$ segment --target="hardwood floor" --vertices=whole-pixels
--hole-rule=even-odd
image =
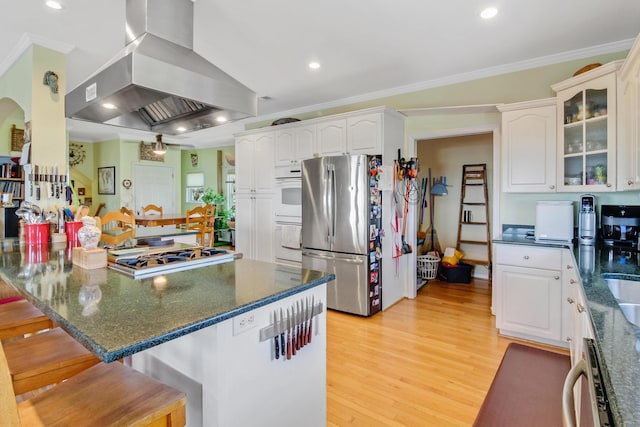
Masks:
[[[494,317],[490,312],[491,286],[485,281],[475,281],[470,284],[453,284],[432,280],[419,291],[416,300],[404,299],[386,311],[367,318],[331,311],[327,315],[327,399],[328,426],[468,426],[472,424],[487,392],[507,346],[512,340],[498,335]]]

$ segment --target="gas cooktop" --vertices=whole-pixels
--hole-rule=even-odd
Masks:
[[[184,249],[164,250],[166,251],[137,254],[130,252],[128,256],[125,253],[118,257],[110,258],[109,263],[109,268],[123,273],[135,278],[140,278],[152,276],[162,273],[170,273],[210,265],[232,261],[236,255],[232,252],[211,248],[193,247]]]

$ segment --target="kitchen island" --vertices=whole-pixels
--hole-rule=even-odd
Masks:
[[[108,269],[86,270],[72,264],[67,247],[20,246],[17,239],[0,242],[0,275],[63,328],[105,362],[126,358],[137,369],[187,392],[187,422],[189,426],[268,425],[277,423],[287,425],[326,425],[326,419],[326,284],[334,276],[316,271],[242,259],[138,280]],[[312,341],[289,360],[285,357],[275,358],[273,332],[274,312],[302,312],[313,298]]]
[[[493,243],[513,245],[525,245],[533,247],[545,247],[566,249],[573,258],[573,263],[577,268],[584,291],[598,356],[606,371],[604,378],[606,388],[610,392],[609,398],[612,403],[614,419],[618,425],[640,425],[640,327],[633,325],[627,320],[606,283],[606,278],[619,278],[637,281],[640,287],[640,253],[630,248],[608,247],[599,244],[595,246],[581,245],[572,246],[567,243],[538,243],[530,239],[510,236],[504,236]]]

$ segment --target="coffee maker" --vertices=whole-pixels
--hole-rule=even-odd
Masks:
[[[595,196],[591,194],[584,194],[580,196],[580,202],[578,216],[578,243],[581,245],[591,245],[595,244],[597,233],[596,219]]]
[[[601,205],[601,227],[603,243],[609,246],[614,246],[637,247],[638,238],[638,234],[640,230],[640,206]]]

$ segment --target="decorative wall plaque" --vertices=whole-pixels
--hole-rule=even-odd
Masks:
[[[144,160],[157,161],[164,162],[164,155],[155,154],[153,151],[154,143],[145,144],[143,140],[140,143],[140,160]]]
[[[11,129],[11,151],[21,151],[23,146],[25,142],[24,135],[24,129],[18,129],[14,123]]]

